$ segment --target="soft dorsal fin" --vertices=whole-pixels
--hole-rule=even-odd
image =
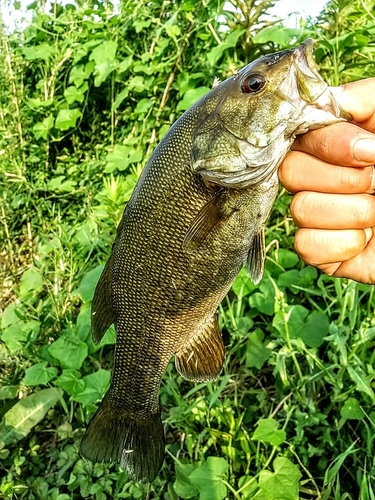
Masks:
[[[258,284],[261,280],[263,276],[264,269],[265,255],[265,244],[264,227],[254,236],[248,255],[247,260],[247,270],[250,277],[254,284]]]
[[[114,256],[113,258],[113,251],[107,263],[104,268],[102,273],[96,286],[92,303],[91,316],[91,320],[92,334],[94,342],[98,344],[101,340],[107,330],[115,320],[115,312],[113,308],[112,299],[111,282],[112,284],[112,271]]]
[[[216,312],[209,322],[203,326],[201,330],[197,331],[186,345],[181,348],[175,355],[175,364],[178,371],[184,378],[193,381],[210,381],[216,379],[221,372],[224,361],[224,347],[219,326],[217,320]]]
[[[222,221],[223,219],[227,219],[228,215],[222,211],[223,195],[226,194],[226,190],[220,189],[213,197],[199,212],[195,219],[194,219],[185,236],[183,243],[183,249],[190,251],[199,247]]]

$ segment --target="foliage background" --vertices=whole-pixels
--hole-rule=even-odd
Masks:
[[[326,80],[334,84],[374,75],[374,0],[332,0],[316,22],[307,21],[294,31],[262,16],[273,3],[260,0],[176,0],[123,0],[117,10],[110,2],[88,0],[62,6],[55,2],[47,13],[41,0],[30,4],[33,20],[22,32],[0,35],[0,197],[0,266],[2,277],[0,356],[0,417],[0,499],[80,499],[135,498],[220,500],[226,498],[267,500],[324,499],[374,499],[375,377],[374,373],[375,303],[373,288],[348,281],[332,279],[301,263],[293,251],[294,228],[288,213],[290,195],[281,191],[267,229],[268,254],[265,279],[255,287],[242,271],[219,311],[227,351],[226,368],[216,384],[191,384],[182,379],[171,364],[162,382],[161,397],[168,444],[165,465],[151,488],[129,481],[125,473],[114,466],[94,464],[79,458],[78,447],[84,428],[109,384],[113,355],[114,332],[111,328],[99,347],[90,338],[90,303],[97,278],[108,255],[122,210],[150,153],[174,120],[211,86],[214,74],[223,78],[259,55],[295,45],[310,35],[318,41],[316,56]]]

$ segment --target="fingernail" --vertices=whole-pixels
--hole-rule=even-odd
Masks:
[[[364,228],[365,236],[365,245],[367,245],[371,239],[373,235],[373,231],[372,228],[366,228],[365,230]]]
[[[353,157],[358,161],[365,163],[375,163],[375,139],[358,139],[354,145],[353,150]]]

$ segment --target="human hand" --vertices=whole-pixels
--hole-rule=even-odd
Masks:
[[[365,283],[375,284],[375,182],[375,77],[342,86],[334,89],[335,95],[341,106],[352,114],[354,123],[339,123],[319,129],[298,137],[293,148],[279,168],[279,178],[284,187],[295,194],[291,206],[291,212],[294,220],[300,228],[296,233],[295,246],[298,253],[305,262],[321,269],[327,274],[337,277],[344,277]]]

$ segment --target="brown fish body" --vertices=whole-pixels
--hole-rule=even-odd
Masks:
[[[100,407],[90,423],[82,443],[82,455],[96,461],[116,461],[139,480],[152,481],[160,469],[164,454],[164,436],[160,418],[159,395],[160,380],[172,356],[176,355],[176,367],[189,380],[211,380],[217,377],[222,368],[224,351],[216,316],[217,307],[228,291],[242,266],[247,262],[250,274],[256,282],[262,277],[264,257],[263,228],[278,191],[277,168],[297,132],[307,130],[302,113],[290,132],[282,125],[279,134],[264,140],[255,127],[253,143],[233,132],[232,127],[245,127],[247,115],[242,113],[242,107],[248,105],[248,115],[257,114],[240,94],[236,99],[245,101],[236,114],[230,100],[248,77],[244,69],[244,75],[234,76],[204,97],[178,120],[153,153],[126,208],[118,230],[112,254],[98,283],[93,302],[93,332],[95,340],[99,341],[111,323],[115,323],[117,334],[115,364],[111,386]],[[321,111],[310,121],[311,128],[343,119],[340,109],[332,113],[332,108]],[[248,152],[256,158],[259,150],[259,161],[248,174]],[[269,117],[269,137],[278,125],[276,118]],[[277,143],[280,133],[284,135],[282,151]],[[272,65],[268,58],[261,68]],[[264,159],[260,153],[269,147]],[[258,66],[249,73],[260,71]],[[282,59],[279,55],[273,64]],[[274,158],[276,148],[279,156]]]

